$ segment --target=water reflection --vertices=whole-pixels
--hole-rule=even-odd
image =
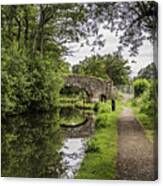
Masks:
[[[82,138],[69,138],[64,141],[64,144],[60,152],[61,153],[63,158],[62,161],[63,167],[65,168],[65,172],[61,175],[61,178],[74,178],[74,176],[77,171],[80,167],[80,165],[84,157],[86,148],[86,141]]]
[[[65,138],[64,144],[60,151],[60,153],[63,157],[62,162],[64,169],[65,167],[65,171],[61,176],[61,178],[74,178],[75,175],[80,167],[80,165],[84,157],[86,148],[86,139],[92,135],[94,131],[94,119],[93,114],[79,110],[80,109],[72,109],[73,112],[67,112],[69,109],[64,110],[64,108],[61,113],[64,113],[64,121],[66,121],[66,117],[68,117],[68,121],[72,120],[71,121],[71,124],[67,125],[66,124],[62,125],[62,129],[64,133]],[[81,114],[84,119],[83,121],[80,121],[80,123],[76,123],[76,119],[75,117],[77,117],[81,116]],[[73,122],[76,125],[72,125]],[[75,118],[75,122],[73,119]]]
[[[81,110],[74,107],[63,107],[65,108],[61,108],[60,110],[61,124],[68,125],[72,125],[70,126],[74,125],[84,122],[86,116],[84,111]]]
[[[94,120],[91,114],[83,114],[83,111],[75,110],[70,108],[66,110],[60,109],[52,113],[47,114],[29,115],[24,115],[6,118],[8,119],[2,120],[2,148],[1,152],[2,156],[2,167],[1,172],[3,177],[33,177],[70,178],[74,178],[75,172],[79,169],[81,161],[83,160],[86,146],[85,143],[85,139],[89,137],[93,134],[94,128]],[[70,124],[79,121],[81,119],[86,122],[81,125],[69,127],[60,127],[60,124],[64,121],[66,124],[66,120]]]
[[[58,119],[58,113],[57,113],[42,115],[34,115],[12,117],[2,121],[2,176],[13,177],[59,177],[64,171],[62,167],[61,161],[62,157],[56,152],[62,146],[63,136],[59,126]]]
[[[64,133],[65,137],[70,138],[87,138],[91,136],[92,136],[92,135],[94,132],[94,120],[93,116],[86,116],[86,120],[85,118],[84,122],[80,123],[76,126],[68,126],[68,128],[65,124],[65,126],[62,126],[62,129]]]

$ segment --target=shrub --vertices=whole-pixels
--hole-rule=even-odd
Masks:
[[[28,106],[30,96],[31,98],[31,93],[29,76],[27,62],[28,60],[25,53],[21,51],[18,52],[16,44],[12,47],[7,50],[2,49],[2,104],[1,102],[2,110],[2,116],[6,113],[20,113],[26,111],[26,110]]]
[[[96,139],[92,139],[94,140],[88,141],[87,146],[86,153],[89,153],[92,152],[90,153],[95,152],[100,152],[100,149],[97,144],[97,140]]]
[[[98,111],[98,113],[110,113],[111,111],[111,105],[110,100],[109,103],[108,101],[106,105],[106,103],[99,102],[95,104],[94,109],[96,111]]]
[[[105,127],[110,125],[110,119],[108,113],[102,113],[98,115],[96,119],[95,125],[96,129],[98,129],[105,128]]]
[[[132,105],[137,107],[139,111],[138,116],[139,119],[145,128],[145,129],[152,130],[156,126],[157,122],[157,88],[157,82],[153,81],[149,81],[148,84],[148,89],[142,93],[139,97],[139,98],[134,99],[133,102],[135,102],[135,105],[132,104]]]
[[[145,79],[137,79],[136,81],[135,79],[133,86],[134,84],[134,96],[137,97],[141,95],[144,91],[148,89],[150,85],[148,81]]]
[[[19,114],[28,111],[48,111],[56,106],[59,95],[59,93],[63,83],[62,74],[59,68],[59,62],[49,59],[43,59],[37,56],[33,59],[23,50],[18,49],[17,43],[13,43],[10,48],[6,49],[2,48],[2,99],[1,103],[2,111],[2,116],[15,114]]]
[[[147,114],[150,118],[154,118],[155,116],[155,111],[157,114],[157,95],[154,94],[156,94],[155,91],[155,87],[154,82],[151,82],[150,86],[148,90],[142,94],[141,99],[142,104],[141,104],[140,108],[140,112]]]
[[[59,93],[62,87],[63,82],[61,77],[57,69],[55,62],[50,60],[44,59],[40,59],[38,56],[37,60],[36,58],[33,64],[31,61],[30,69],[31,79],[30,77],[31,85],[31,89],[32,93],[31,100],[30,108],[31,110],[40,111],[47,111],[54,107],[57,103],[57,101],[59,97]]]

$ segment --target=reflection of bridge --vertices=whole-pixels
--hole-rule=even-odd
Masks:
[[[112,89],[112,81],[104,81],[100,79],[94,77],[84,76],[83,76],[72,75],[65,78],[65,86],[72,87],[77,87],[85,91],[88,97],[88,101],[91,102],[96,102],[100,100],[106,100],[110,98],[112,93],[111,91]]]
[[[86,116],[86,120],[82,123],[78,125],[74,126],[71,126],[61,125],[63,131],[66,137],[71,138],[80,138],[89,137],[93,134],[94,130],[94,126],[95,122],[93,115],[88,116],[90,115]]]

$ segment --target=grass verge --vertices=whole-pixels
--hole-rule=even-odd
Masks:
[[[130,100],[131,101],[127,102],[127,106],[132,108],[133,111],[137,120],[138,120],[140,124],[144,130],[145,134],[145,136],[149,141],[153,143],[155,134],[154,126],[153,125],[154,121],[152,120],[152,116],[151,118],[146,114],[142,112],[139,105],[141,104],[141,99],[136,98],[138,99],[136,101]]]
[[[120,104],[117,104],[117,109],[115,112],[111,112],[111,104],[112,103],[109,102],[105,103],[100,103],[98,107],[99,107],[97,113],[95,127],[95,133],[93,137],[88,141],[88,145],[85,157],[78,172],[76,176],[77,179],[116,179],[116,168],[117,146],[117,122],[119,114],[120,110],[121,112]]]

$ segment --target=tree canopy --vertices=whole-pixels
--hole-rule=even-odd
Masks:
[[[99,39],[99,42],[92,42],[99,44],[104,45],[104,41],[102,35],[98,35],[101,24],[105,29],[109,29],[111,32],[115,32],[116,35],[119,35],[119,42],[120,44],[118,49],[121,50],[125,47],[129,47],[130,55],[134,55],[138,54],[138,49],[143,43],[144,39],[150,40],[152,44],[157,41],[158,37],[157,33],[158,21],[158,6],[156,2],[150,1],[140,1],[136,2],[110,2],[90,4],[87,4],[86,9],[87,9],[86,13],[87,21],[87,31],[89,32],[90,30],[97,35],[96,40]]]
[[[106,55],[102,56],[96,55],[98,56],[87,57],[82,61],[78,64],[73,66],[72,68],[73,72],[78,74],[89,75],[102,78],[102,79],[106,80],[111,78],[116,86],[117,85],[123,84],[128,82],[129,78],[130,70],[130,66],[127,65],[128,61],[125,61],[122,57],[114,55]]]
[[[78,24],[82,20],[84,15],[83,10],[83,5],[77,4],[61,4],[49,5],[39,4],[37,5],[20,5],[2,6],[2,39],[4,47],[8,47],[14,41],[18,42],[19,48],[25,48],[31,54],[29,55],[33,56],[40,51],[41,56],[50,55],[54,57],[58,57],[64,54],[67,50],[63,43],[73,41],[78,39],[77,34],[81,33]]]
[[[146,79],[153,80],[157,78],[157,72],[156,65],[153,63],[152,63],[148,65],[144,68],[140,69],[138,73],[137,78],[142,78]]]
[[[34,53],[38,50],[43,55],[47,50],[49,54],[52,51],[53,55],[63,54],[67,51],[64,43],[75,41],[78,42],[81,38],[85,38],[85,44],[93,46],[95,45],[104,46],[105,41],[102,35],[98,33],[101,26],[104,28],[116,33],[119,37],[119,41],[120,45],[118,49],[122,50],[124,46],[129,47],[131,55],[136,55],[138,52],[138,48],[143,44],[143,40],[147,39],[151,41],[152,43],[157,40],[158,10],[157,2],[147,1],[145,2],[141,1],[139,2],[117,2],[95,3],[85,3],[81,4],[77,3],[65,4],[58,4],[24,5],[2,6],[2,40],[6,36],[7,44],[9,45],[11,40],[17,40],[20,46],[30,47],[30,52]],[[95,36],[95,40],[91,43],[89,43],[88,36]]]

